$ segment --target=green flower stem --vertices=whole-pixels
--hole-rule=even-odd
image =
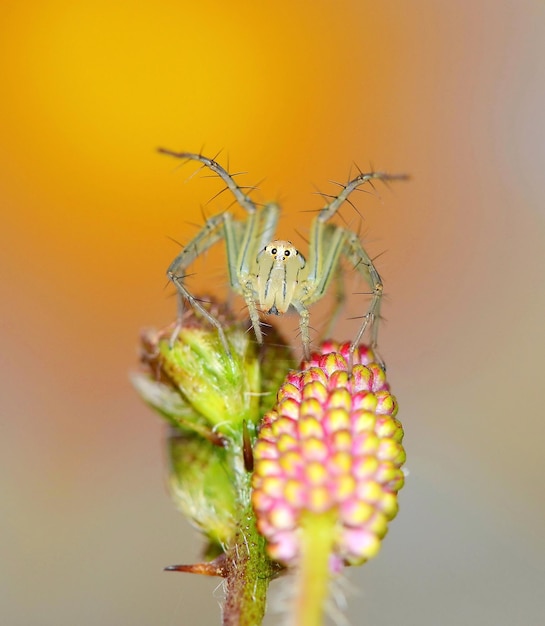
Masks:
[[[251,502],[251,474],[245,470],[243,458],[243,438],[233,437],[229,451],[231,459],[232,474],[235,479],[239,514],[236,519],[236,531],[226,553],[226,598],[223,610],[223,626],[261,626],[265,614],[268,585],[278,570],[266,553],[266,539],[257,531],[255,514]]]
[[[278,571],[265,553],[265,539],[257,532],[254,513],[250,505],[242,510],[234,540],[227,553],[226,599],[223,610],[223,626],[260,626],[265,615],[267,590],[270,581]]]
[[[298,580],[296,587],[296,595],[292,615],[292,626],[319,626],[323,624],[325,604],[329,595],[330,579],[331,579],[330,558],[333,551],[334,528],[336,521],[336,516],[330,512],[320,514],[307,512],[300,520],[300,528],[301,548],[299,564],[296,573]]]

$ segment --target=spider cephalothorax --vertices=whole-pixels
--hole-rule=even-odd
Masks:
[[[198,161],[218,175],[225,183],[247,215],[244,219],[237,219],[228,211],[210,217],[201,230],[172,262],[166,273],[180,294],[181,312],[185,298],[216,328],[228,353],[229,347],[220,322],[189,292],[184,281],[186,270],[196,258],[221,239],[225,240],[230,285],[233,290],[244,297],[257,341],[263,343],[263,335],[260,323],[260,312],[278,315],[286,312],[291,305],[300,315],[300,328],[305,360],[310,357],[309,306],[321,298],[339,271],[340,260],[344,255],[370,286],[371,302],[352,345],[354,349],[369,326],[372,348],[376,348],[380,305],[383,289],[382,281],[371,259],[363,247],[357,234],[349,229],[333,224],[330,220],[353,191],[365,183],[375,179],[386,181],[407,178],[403,175],[391,175],[381,172],[362,173],[342,187],[341,192],[316,214],[311,227],[308,260],[304,257],[290,241],[273,239],[280,212],[277,204],[256,205],[234,181],[233,177],[214,160],[199,154],[174,152],[160,148],[160,152],[177,158]]]
[[[258,254],[256,259],[259,272],[256,276],[257,296],[257,306],[260,311],[277,315],[285,313],[293,302],[298,299],[296,295],[299,284],[299,273],[305,266],[305,259],[290,241],[275,240],[264,247]]]

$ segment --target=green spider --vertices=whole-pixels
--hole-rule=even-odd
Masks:
[[[179,159],[199,161],[222,179],[237,201],[247,214],[246,219],[237,219],[228,211],[210,217],[199,232],[172,262],[167,271],[168,278],[173,282],[180,296],[180,312],[173,340],[177,335],[181,326],[184,298],[216,329],[227,353],[230,349],[221,324],[189,291],[184,282],[186,270],[196,258],[221,239],[225,240],[230,286],[245,299],[253,329],[258,343],[264,343],[259,313],[279,315],[285,313],[291,305],[299,315],[304,359],[310,359],[309,306],[322,298],[333,279],[340,271],[340,259],[344,255],[370,286],[371,302],[351,347],[351,351],[355,350],[368,326],[370,331],[370,347],[375,348],[377,344],[378,324],[383,287],[379,274],[356,233],[329,221],[354,190],[372,179],[385,181],[407,179],[406,175],[391,175],[381,172],[361,173],[347,184],[316,216],[311,227],[308,259],[304,257],[290,241],[273,239],[281,209],[275,204],[256,205],[234,181],[233,177],[214,160],[199,154],[172,151],[160,148],[159,152]]]

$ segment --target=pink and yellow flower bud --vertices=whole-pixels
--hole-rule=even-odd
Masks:
[[[319,527],[321,540],[327,535],[330,552],[330,568],[335,571],[343,565],[358,565],[376,555],[389,523],[397,513],[397,492],[403,486],[405,453],[402,446],[403,430],[397,418],[397,403],[389,388],[384,371],[369,348],[361,345],[351,356],[348,343],[340,345],[328,341],[322,345],[321,353],[313,355],[300,372],[290,372],[278,393],[276,407],[265,415],[254,450],[253,503],[259,531],[268,539],[268,552],[272,558],[288,566],[297,565],[308,542],[309,529]]]

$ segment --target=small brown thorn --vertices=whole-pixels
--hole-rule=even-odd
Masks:
[[[164,568],[164,571],[172,571],[203,575],[208,576],[213,576],[226,577],[227,575],[226,559],[225,555],[221,555],[212,561],[203,563],[191,564],[172,565]]]

